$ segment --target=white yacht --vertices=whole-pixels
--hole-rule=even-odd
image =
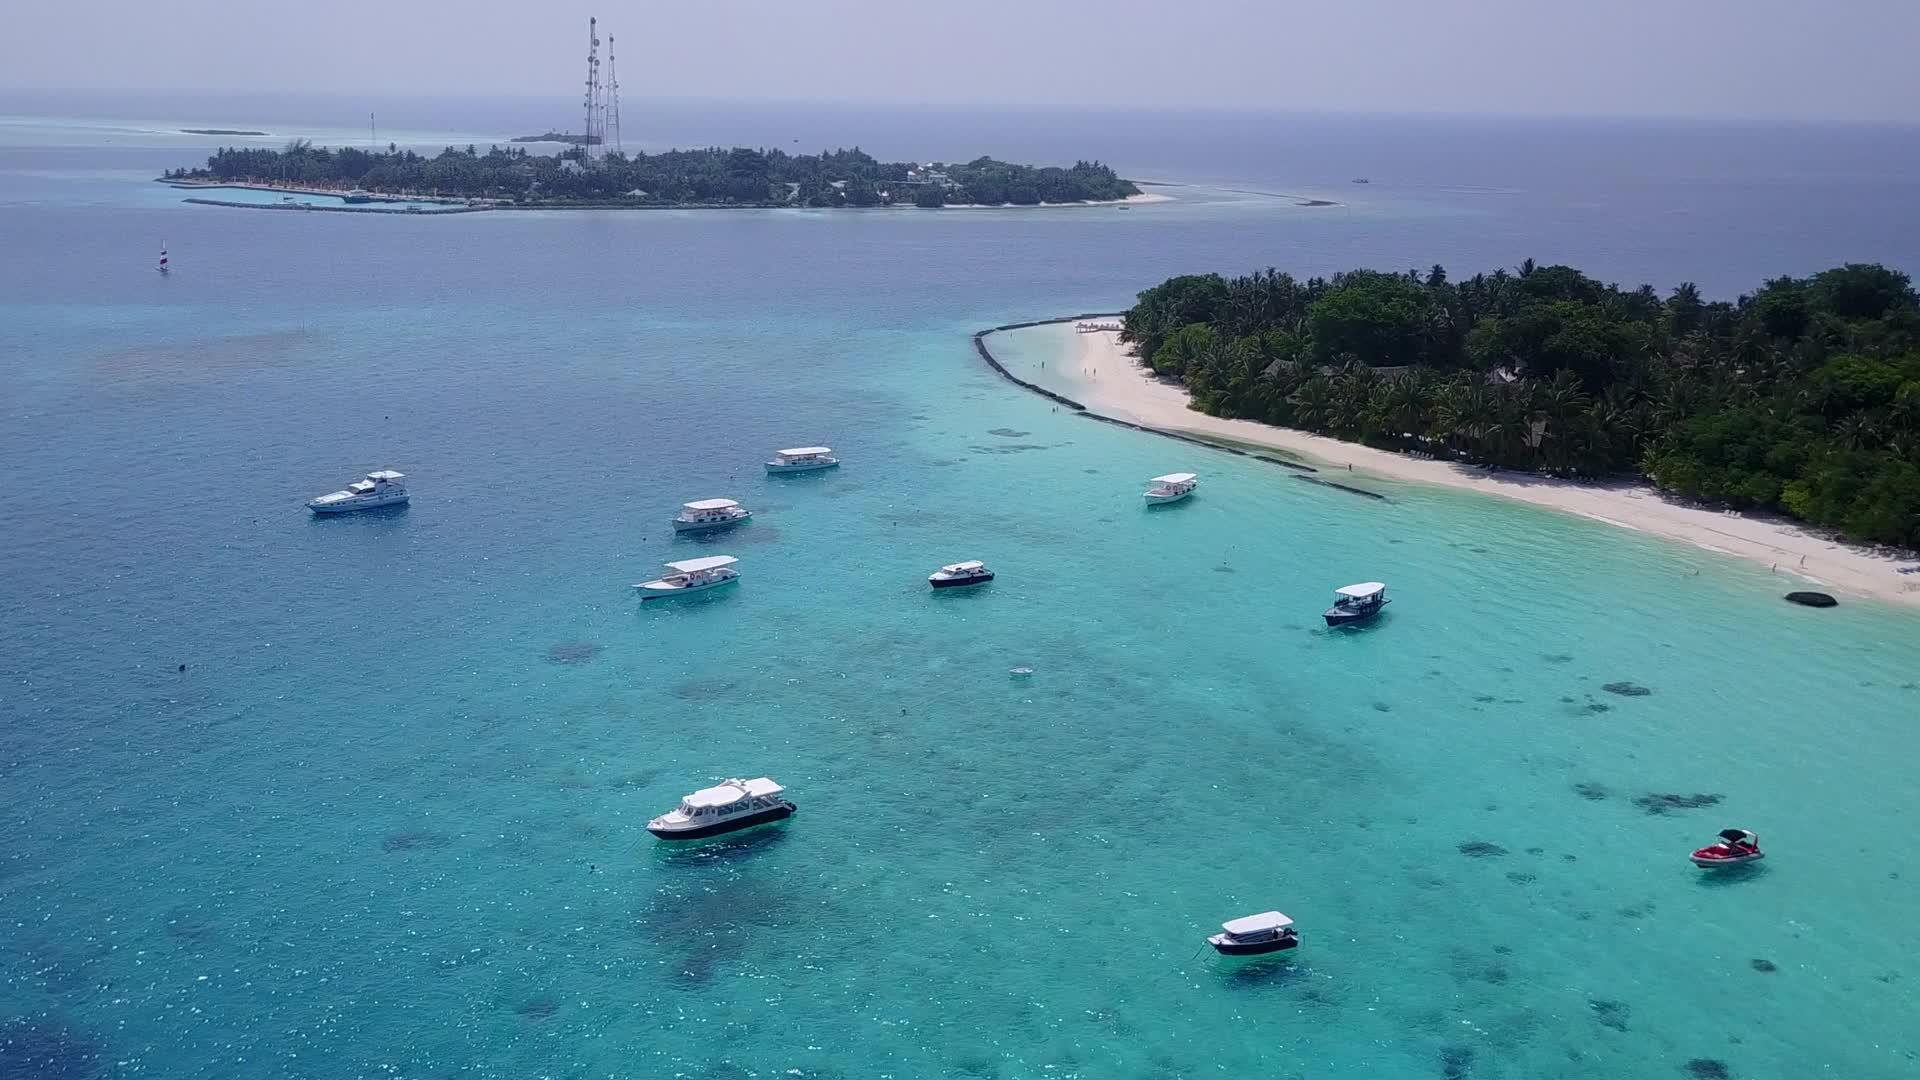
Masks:
[[[664,563],[670,572],[659,579],[638,584],[634,587],[643,594],[643,601],[682,595],[718,587],[738,580],[738,572],[730,568],[739,560],[731,556],[713,556],[701,558]]]
[[[752,517],[751,512],[732,499],[706,499],[683,504],[683,511],[673,519],[673,526],[676,532],[699,531],[726,527],[747,522]]]
[[[315,498],[306,504],[314,513],[336,513],[375,508],[408,502],[409,495],[403,483],[404,474],[390,470],[369,472],[364,480],[354,482],[344,489]]]
[[[970,560],[945,566],[929,576],[929,582],[934,589],[961,587],[983,584],[994,580],[994,573],[979,560]]]
[[[795,813],[795,806],[781,796],[785,788],[767,776],[748,780],[732,779],[687,795],[676,809],[648,821],[647,830],[662,839],[688,840],[704,838],[786,818]]]
[[[810,471],[834,467],[840,463],[838,458],[833,456],[831,448],[823,446],[784,449],[776,452],[774,458],[766,462],[767,473],[780,473]]]
[[[1148,505],[1158,505],[1176,502],[1186,498],[1193,493],[1197,484],[1197,475],[1192,473],[1173,473],[1150,479],[1151,487],[1142,494]]]

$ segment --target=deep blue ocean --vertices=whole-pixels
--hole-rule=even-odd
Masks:
[[[382,142],[463,146],[567,124],[565,103],[0,98],[0,456],[9,485],[0,577],[0,1078],[963,1077],[1897,1078],[1920,1074],[1919,862],[1904,836],[1920,805],[1920,620],[1866,601],[1817,612],[1782,604],[1785,579],[1709,552],[1469,493],[1379,483],[1385,503],[1296,482],[1287,470],[1061,414],[985,369],[967,335],[997,322],[1118,308],[1172,272],[1446,267],[1458,276],[1534,258],[1664,290],[1689,279],[1713,297],[1850,260],[1920,269],[1920,131],[1658,122],[659,104],[629,107],[629,144],[860,145],[881,158],[1103,159],[1176,200],[1132,209],[492,213],[427,219],[193,207],[149,179],[227,142],[175,133],[208,125],[352,142],[377,106]],[[765,774],[786,783],[801,812],[786,824],[682,851],[653,842],[643,823],[716,778]],[[688,554],[736,554],[744,580],[719,595],[641,609],[628,586]],[[1222,961],[1201,944],[1221,920],[1276,907],[1297,919],[1305,944],[1281,961]],[[407,509],[316,520],[301,502],[381,466],[409,474]],[[1372,630],[1330,634],[1318,622],[1333,586],[1385,579],[1396,603]],[[1752,873],[1704,876],[1685,855],[1728,824],[1758,830],[1770,854]],[[737,497],[757,518],[727,537],[676,540],[667,521],[687,499]],[[769,479],[759,464],[773,448],[821,442],[846,460],[834,473]],[[970,595],[931,594],[924,574],[960,558],[984,558],[1000,578]],[[1179,468],[1202,473],[1202,494],[1158,513],[1140,506],[1144,478]]]

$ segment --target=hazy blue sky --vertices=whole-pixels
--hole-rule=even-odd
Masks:
[[[1844,3],[1710,0],[1178,0],[1065,3],[1058,0],[966,0],[937,4],[895,0],[695,0],[584,3],[568,0],[309,0],[100,0],[87,4],[9,0],[0,16],[0,86],[16,88],[126,88],[573,97],[581,74],[587,14],[597,14],[617,38],[625,96],[965,103],[1201,104],[1317,110],[1645,114],[1908,120],[1920,95],[1920,1],[1848,0]]]

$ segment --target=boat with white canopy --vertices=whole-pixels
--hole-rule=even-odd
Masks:
[[[994,580],[994,573],[979,560],[971,560],[944,566],[929,576],[929,582],[934,589],[962,587],[983,584]]]
[[[785,473],[811,471],[834,467],[840,464],[839,459],[834,456],[830,447],[815,446],[793,448],[777,451],[773,459],[766,462],[767,473]]]
[[[700,531],[727,527],[744,523],[752,517],[751,512],[734,500],[717,498],[684,503],[682,512],[673,519],[673,526],[676,532]]]
[[[715,588],[738,580],[740,574],[731,568],[738,560],[731,556],[712,556],[664,563],[670,572],[659,579],[641,583],[634,587],[643,594],[643,601],[673,597]]]
[[[1148,505],[1161,505],[1179,501],[1191,495],[1197,486],[1197,474],[1183,472],[1170,474],[1152,478],[1150,482],[1152,486],[1142,495]]]
[[[1389,601],[1385,594],[1386,585],[1379,582],[1367,582],[1346,586],[1336,590],[1336,603],[1323,613],[1328,627],[1346,626],[1365,622],[1377,616]]]
[[[769,777],[760,777],[748,780],[728,779],[717,785],[698,790],[686,796],[675,809],[648,821],[647,830],[661,839],[688,840],[710,837],[789,817],[795,812],[795,805],[781,796],[785,789]]]
[[[1298,946],[1299,938],[1291,919],[1280,911],[1269,911],[1228,921],[1222,924],[1222,933],[1210,936],[1207,940],[1218,952],[1228,955],[1254,955],[1292,949]]]
[[[338,513],[383,507],[407,502],[410,497],[403,483],[404,474],[389,469],[367,473],[364,480],[354,482],[346,488],[310,500],[306,506],[315,513]]]

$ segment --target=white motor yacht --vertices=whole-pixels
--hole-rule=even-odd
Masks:
[[[336,513],[369,509],[408,502],[409,495],[403,483],[404,474],[390,470],[369,472],[364,480],[354,482],[344,489],[315,498],[306,504],[314,513]]]
[[[662,839],[687,840],[704,838],[790,817],[795,811],[795,805],[781,796],[785,788],[767,776],[748,780],[729,779],[720,784],[693,792],[685,797],[676,809],[648,821],[647,830]]]
[[[678,596],[722,586],[738,580],[738,572],[731,568],[738,560],[731,556],[713,556],[701,558],[664,563],[670,572],[659,579],[638,584],[634,587],[643,594],[643,601]]]
[[[810,471],[834,467],[840,464],[839,459],[833,455],[830,447],[817,446],[785,449],[776,452],[774,458],[766,462],[767,473],[782,473]]]
[[[994,573],[979,560],[971,560],[948,565],[930,575],[928,580],[934,589],[962,587],[982,584],[994,580]]]
[[[1192,473],[1175,473],[1152,478],[1150,488],[1142,494],[1148,505],[1160,505],[1180,501],[1193,493],[1197,484],[1197,475]]]
[[[721,528],[744,523],[752,517],[751,512],[732,499],[706,499],[683,504],[683,511],[673,519],[673,526],[676,532],[700,531]]]

